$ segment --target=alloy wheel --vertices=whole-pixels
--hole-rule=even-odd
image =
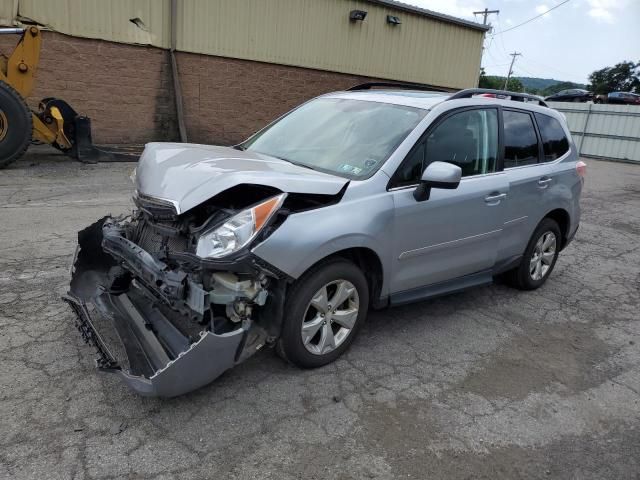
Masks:
[[[531,277],[534,281],[538,281],[544,278],[549,271],[553,263],[554,258],[556,254],[557,242],[556,236],[552,231],[547,231],[540,236],[535,246],[530,260],[529,271]]]
[[[345,341],[354,328],[359,312],[359,297],[356,287],[349,281],[340,279],[330,282],[319,289],[313,296],[305,312],[301,329],[302,343],[310,353],[317,355],[323,355],[336,349]]]

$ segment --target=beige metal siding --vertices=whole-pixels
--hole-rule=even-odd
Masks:
[[[0,26],[8,26],[13,25],[17,13],[18,5],[18,0],[0,0]]]
[[[384,78],[456,87],[471,87],[477,84],[483,36],[480,31],[410,13],[372,4],[365,1],[342,0],[218,0],[190,0],[180,2],[178,33],[178,50],[261,61]],[[348,15],[351,9],[367,10],[368,14],[365,22],[349,22]],[[399,16],[403,24],[395,27],[385,23],[388,14]]]
[[[455,88],[470,87],[477,85],[481,55],[483,31],[362,0],[179,0],[177,46],[182,51],[260,61],[382,78],[431,84]],[[170,44],[170,0],[1,0],[0,13],[11,16],[11,9],[17,1],[19,14],[66,34],[129,43],[147,44],[168,48]],[[351,9],[365,10],[369,13],[364,22],[350,22],[348,16]],[[390,14],[400,17],[402,24],[398,26],[387,25],[386,16]],[[145,23],[142,29],[131,22],[134,17]]]
[[[170,2],[166,0],[19,0],[18,10],[20,15],[34,20],[59,32],[82,37],[95,38],[119,42],[145,44],[168,48],[170,36]],[[138,17],[144,24],[142,28],[129,21]]]

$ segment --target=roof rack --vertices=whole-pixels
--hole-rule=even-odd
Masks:
[[[538,102],[539,105],[549,107],[541,97],[531,94],[501,90],[478,88],[472,88],[470,89],[466,89],[459,91],[448,98],[447,100],[470,98],[475,95],[484,94],[493,94],[497,96],[507,96],[511,97],[511,100],[516,101],[524,102],[524,100],[532,100]]]
[[[347,91],[353,91],[370,90],[374,88],[394,88],[410,90],[433,91],[451,93],[451,90],[443,89],[445,88],[430,85],[402,82],[367,82],[353,86],[347,89]]]

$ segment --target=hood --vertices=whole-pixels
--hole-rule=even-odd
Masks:
[[[176,206],[178,213],[182,213],[198,205],[224,191],[239,184],[256,184],[272,187],[288,193],[337,194],[349,180],[344,178],[311,170],[276,158],[254,152],[242,151],[227,147],[177,143],[148,143],[140,159],[136,171],[136,187],[139,193],[153,197],[170,201]]]

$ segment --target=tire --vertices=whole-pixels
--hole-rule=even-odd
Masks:
[[[540,223],[535,230],[528,244],[519,266],[506,274],[505,279],[507,283],[521,290],[533,290],[538,288],[543,285],[553,270],[559,254],[561,238],[561,232],[557,223],[553,220],[549,218],[545,218]],[[549,249],[543,249],[542,252],[546,252],[548,261],[544,261],[545,256],[541,254],[540,247],[544,245],[544,239],[551,239],[547,234],[552,234],[554,243],[552,244],[553,255],[548,255]],[[534,262],[538,266],[534,267]],[[538,268],[541,270],[533,270]]]
[[[304,368],[315,368],[333,362],[349,348],[366,317],[369,303],[368,283],[362,271],[355,265],[347,260],[337,259],[318,265],[303,275],[290,290],[286,299],[282,334],[278,342],[276,350],[281,357],[297,366]],[[345,299],[340,305],[329,305],[338,293],[338,288]],[[324,290],[324,302],[321,292],[323,288]],[[330,347],[333,338],[334,348]],[[324,304],[323,309],[318,307]]]
[[[24,155],[31,142],[33,129],[31,113],[25,101],[13,87],[3,81],[0,81],[0,168],[4,168]]]

